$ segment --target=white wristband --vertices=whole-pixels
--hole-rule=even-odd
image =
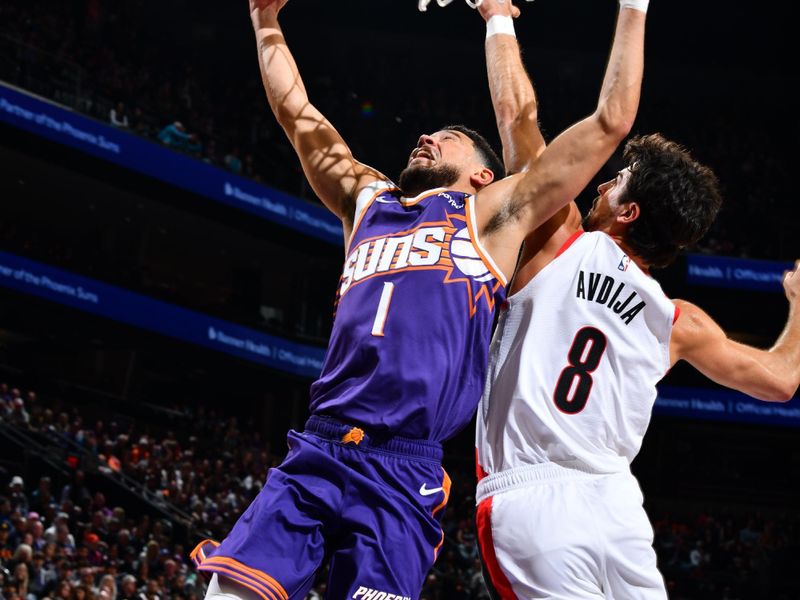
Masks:
[[[493,15],[487,22],[486,37],[487,39],[493,35],[502,34],[510,35],[516,37],[514,28],[513,19],[512,17],[504,15]]]
[[[646,13],[648,8],[649,0],[619,0],[620,9],[629,8],[640,11]]]

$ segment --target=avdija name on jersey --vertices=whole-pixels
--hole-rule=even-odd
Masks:
[[[475,314],[480,298],[484,297],[490,311],[494,309],[494,294],[503,284],[493,280],[494,276],[476,250],[470,238],[465,215],[448,214],[445,221],[421,223],[412,229],[387,235],[374,237],[363,240],[351,252],[346,259],[338,291],[339,300],[353,287],[370,279],[404,271],[427,270],[444,270],[443,284],[464,283],[469,297],[471,317]]]
[[[635,290],[627,289],[624,282],[617,283],[612,276],[591,272],[587,274],[580,270],[577,278],[576,297],[588,301],[593,301],[608,308],[618,315],[627,326],[646,307],[646,302],[641,299]]]

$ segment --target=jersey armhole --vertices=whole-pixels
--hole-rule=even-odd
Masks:
[[[399,189],[393,182],[386,180],[377,180],[361,189],[356,198],[353,227],[350,238],[347,242],[347,248],[349,253],[350,247],[363,218],[369,207],[380,194],[389,190],[394,190]]]
[[[498,267],[488,252],[483,246],[479,238],[475,211],[473,206],[474,196],[469,194],[464,196],[466,216],[466,222],[469,232],[471,241],[478,255],[489,271],[500,283],[505,289],[508,285],[508,281],[503,273]]]

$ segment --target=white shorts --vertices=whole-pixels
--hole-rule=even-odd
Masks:
[[[477,528],[487,583],[496,597],[503,600],[584,599],[665,600],[667,596],[663,578],[657,568],[653,543],[653,529],[642,506],[643,498],[637,481],[631,473],[595,474],[550,463],[545,463],[489,475],[478,483]]]

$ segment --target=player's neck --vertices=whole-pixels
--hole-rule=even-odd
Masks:
[[[622,234],[618,232],[614,232],[602,229],[601,231],[610,237],[637,266],[644,272],[649,273],[650,266],[633,251],[624,240],[624,238]]]

